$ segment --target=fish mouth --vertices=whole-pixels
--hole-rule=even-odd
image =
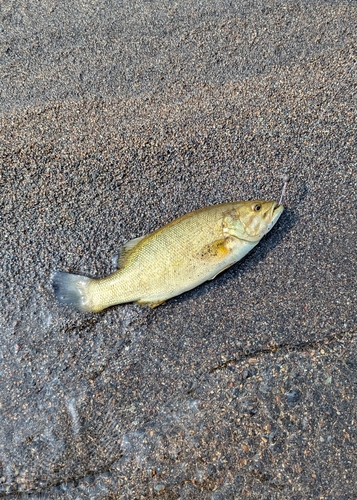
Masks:
[[[283,205],[276,202],[274,202],[272,209],[272,217],[273,221],[277,216],[278,218],[284,209],[284,207]]]
[[[264,233],[265,234],[267,234],[277,222],[280,216],[284,209],[284,206],[281,204],[276,203],[278,202],[274,202],[271,208],[270,213],[271,222],[268,224]]]

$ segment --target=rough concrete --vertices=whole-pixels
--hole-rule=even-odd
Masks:
[[[58,499],[344,499],[356,499],[356,368],[356,178],[357,170],[356,69],[357,9],[354,1],[236,1],[27,2],[1,1],[1,98],[0,301],[0,495],[7,498]],[[50,277],[56,269],[101,277],[113,271],[113,256],[123,242],[154,229],[184,213],[209,204],[249,198],[278,198],[285,172],[291,176],[286,209],[277,226],[243,262],[208,283],[152,311],[133,305],[117,306],[98,315],[78,313],[55,303]]]

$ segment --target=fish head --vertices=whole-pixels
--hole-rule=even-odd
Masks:
[[[237,204],[234,210],[234,214],[226,219],[226,232],[231,236],[247,241],[254,242],[258,242],[263,236],[269,232],[276,223],[284,209],[283,205],[271,200],[252,200],[250,201],[242,202]]]

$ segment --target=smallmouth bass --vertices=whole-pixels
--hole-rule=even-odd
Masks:
[[[192,212],[178,218],[149,234],[132,240],[123,245],[120,250],[117,272],[101,279],[94,279],[83,276],[61,272],[54,273],[53,281],[55,295],[59,301],[87,312],[99,312],[113,305],[130,302],[155,307],[171,298],[196,287],[206,281],[213,279],[220,273],[242,259],[272,228],[276,223],[284,209],[281,196],[280,202],[260,200],[233,202],[210,206]]]

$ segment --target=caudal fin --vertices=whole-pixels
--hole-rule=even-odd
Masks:
[[[92,280],[91,278],[62,272],[56,272],[53,278],[52,283],[56,297],[58,301],[65,304],[87,312],[91,311],[90,302],[87,291],[88,289],[88,285]]]

